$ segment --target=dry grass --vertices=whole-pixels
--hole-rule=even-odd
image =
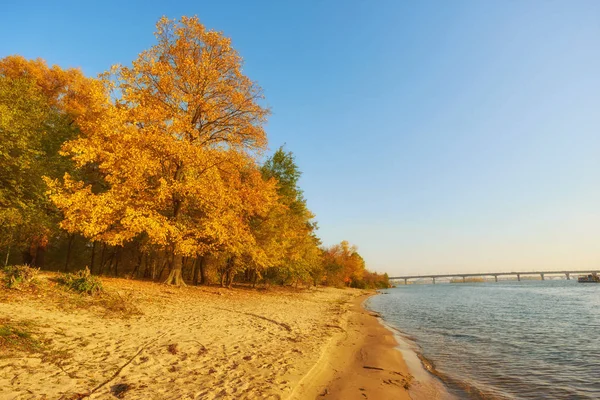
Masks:
[[[104,316],[109,317],[127,318],[139,315],[143,315],[143,313],[139,307],[135,303],[135,298],[133,294],[129,293],[124,295],[118,292],[114,292],[112,293],[108,293],[98,298],[95,305],[99,306],[104,312]]]
[[[8,287],[0,288],[0,302],[8,303],[22,301],[41,301],[47,306],[52,306],[65,311],[88,310],[106,318],[128,318],[144,314],[136,303],[138,301],[133,290],[124,292],[118,290],[110,289],[94,295],[81,294],[67,289],[64,285],[58,283],[60,275],[52,273],[42,273],[37,277],[35,285],[24,286],[17,290],[12,290]]]
[[[19,290],[35,288],[38,282],[37,280],[37,276],[39,272],[39,268],[33,268],[27,265],[19,265],[17,266],[8,266],[3,268],[2,273],[2,280],[6,288]]]
[[[0,320],[0,358],[6,357],[10,357],[19,352],[34,353],[42,352],[43,347],[42,343],[33,335],[31,323],[20,321],[22,322],[13,321],[5,318]]]
[[[72,357],[69,351],[53,349],[51,345],[53,340],[47,338],[39,332],[38,327],[33,323],[29,321],[22,321],[7,319],[5,318],[0,320],[0,358],[4,358],[17,357],[24,354],[28,354],[32,355],[37,354],[42,361],[56,365],[60,368],[62,363]]]

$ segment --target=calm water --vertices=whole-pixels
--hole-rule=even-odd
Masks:
[[[600,284],[580,284],[575,281],[556,280],[546,281],[420,285],[411,285],[385,290],[386,294],[370,298],[366,306],[381,314],[387,323],[395,327],[416,342],[422,355],[431,363],[450,391],[462,398],[521,399],[600,399]]]

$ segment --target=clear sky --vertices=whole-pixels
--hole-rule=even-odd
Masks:
[[[206,26],[225,32],[245,59],[245,73],[262,86],[273,114],[267,127],[272,150],[285,143],[304,173],[301,183],[311,209],[316,213],[324,243],[330,245],[345,239],[358,245],[370,269],[393,274],[600,267],[600,1],[513,1],[395,1],[366,0],[276,1],[83,1],[63,2],[0,0],[0,57],[16,53],[66,67],[79,67],[92,76],[116,63],[129,64],[139,52],[153,44],[154,25],[160,16],[197,15]]]

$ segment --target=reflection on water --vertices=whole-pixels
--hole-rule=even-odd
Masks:
[[[600,285],[555,280],[551,281],[539,281],[461,284],[411,285],[385,290],[386,294],[370,298],[366,306],[380,313],[387,322],[415,340],[421,349],[422,355],[430,362],[437,373],[459,397],[511,399],[523,398],[600,399]]]

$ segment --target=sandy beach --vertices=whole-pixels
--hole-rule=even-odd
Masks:
[[[399,351],[395,349],[397,342],[392,332],[379,323],[377,315],[364,309],[362,304],[368,296],[364,295],[354,298],[348,311],[344,332],[333,339],[329,347],[324,350],[322,358],[305,377],[296,388],[293,398],[304,399],[320,398],[328,399],[410,399],[408,391],[413,383],[413,378]]]
[[[106,290],[117,303],[97,303],[74,294],[62,294],[48,282],[49,289],[27,292],[4,291],[0,297],[1,323],[27,327],[43,347],[35,351],[0,354],[0,399],[77,399],[81,398],[186,399],[260,398],[269,399],[355,399],[409,398],[407,389],[414,383],[400,352],[394,350],[396,342],[392,333],[378,322],[376,316],[360,307],[367,294],[360,290],[326,288],[298,290],[272,288],[263,290],[192,287],[177,288],[153,283],[118,279],[103,279]]]

